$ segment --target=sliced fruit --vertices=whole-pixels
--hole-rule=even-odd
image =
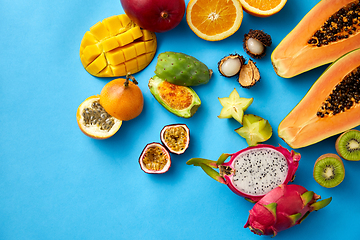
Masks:
[[[190,133],[189,129],[186,124],[171,124],[173,125],[168,125],[164,127],[161,131],[160,135],[161,141],[166,148],[167,148],[169,152],[177,154],[181,154],[185,152],[187,149],[189,145],[190,139]]]
[[[246,139],[248,145],[250,146],[254,146],[261,142],[264,142],[268,140],[272,135],[272,128],[268,121],[258,116],[251,114],[246,114],[243,118],[243,126],[235,130],[239,135]]]
[[[91,74],[98,77],[117,77],[135,73],[144,69],[152,60],[155,55],[157,45],[157,41],[155,33],[142,29],[133,22],[130,19],[125,13],[107,18],[91,27],[90,30],[85,33],[80,46],[80,58],[84,68]]]
[[[353,129],[354,130],[349,130],[345,132],[338,137],[335,145],[337,153],[344,159],[346,160],[355,161],[359,161],[360,159],[360,131]]]
[[[82,132],[88,136],[95,139],[105,139],[110,137],[114,135],[118,131],[122,124],[122,121],[113,117],[105,111],[105,110],[100,104],[100,99],[99,95],[95,95],[88,98],[83,102],[79,106],[76,114],[77,122]]]
[[[266,17],[271,16],[279,12],[284,6],[286,4],[287,0],[270,0],[272,1],[266,0],[240,0],[241,3],[244,9],[244,11],[254,16],[261,17]]]
[[[126,121],[133,119],[139,115],[143,109],[144,101],[142,93],[140,89],[137,85],[137,81],[133,77],[128,75],[125,79],[116,79],[111,81],[104,86],[101,92],[100,97],[100,103],[109,114],[121,120]],[[131,77],[132,81],[129,81]]]
[[[152,94],[159,103],[166,109],[170,112],[180,117],[189,118],[193,116],[201,104],[201,100],[193,89],[189,87],[176,85],[168,82],[162,79],[157,76],[153,76],[149,81],[148,86]]]
[[[220,113],[219,118],[233,118],[242,124],[243,120],[244,112],[251,104],[253,102],[253,98],[241,98],[238,93],[235,87],[234,90],[230,93],[229,97],[222,98],[218,98],[220,102],[220,103],[223,107]]]
[[[154,142],[146,145],[141,154],[139,158],[139,163],[142,170],[147,173],[154,174],[160,174],[166,172],[167,172],[171,165],[171,158],[169,152],[159,143]]]
[[[360,48],[347,54],[336,61],[325,70],[325,71],[313,85],[305,96],[289,114],[283,119],[278,128],[279,135],[287,144],[293,148],[301,148],[318,142],[329,137],[353,128],[360,124],[360,90]]]
[[[337,1],[329,0],[322,0],[306,14],[306,15],[299,23],[280,43],[273,52],[271,56],[273,67],[278,75],[285,78],[289,78],[317,67],[334,61],[343,55],[359,47],[360,37],[360,27],[358,24],[360,19],[358,15],[360,11],[360,6],[358,1],[350,0],[341,0]]]
[[[227,77],[232,77],[238,74],[245,61],[244,57],[238,54],[231,54],[227,56],[226,56],[219,61],[218,64],[218,70],[222,76]]]
[[[316,182],[322,186],[328,188],[332,188],[340,184],[343,180],[345,176],[345,169],[342,161],[338,155],[334,154],[325,154],[321,156],[320,156],[315,163],[313,171],[313,175]]]
[[[226,38],[230,36],[236,32],[239,28],[242,22],[243,16],[243,12],[242,7],[239,0],[230,0],[226,1],[220,0],[215,0],[211,1],[207,0],[190,0],[187,6],[186,15],[186,19],[188,24],[190,28],[196,35],[205,40],[212,41],[218,41]]]

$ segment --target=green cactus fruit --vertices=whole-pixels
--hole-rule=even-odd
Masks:
[[[193,116],[201,104],[201,100],[193,89],[189,87],[183,86],[179,86],[166,81],[162,79],[157,76],[153,76],[149,81],[148,86],[152,94],[159,103],[166,109],[170,112],[180,117],[189,118]]]
[[[239,135],[246,139],[247,142],[249,146],[253,146],[257,145],[257,143],[266,141],[267,140],[271,137],[272,133],[272,128],[268,121],[258,116],[251,114],[247,114],[243,116],[243,126],[235,130]]]
[[[181,53],[167,51],[159,54],[157,59],[158,59],[155,71],[155,74],[162,79],[174,84],[184,86],[195,86],[208,83],[210,79],[212,74],[212,70],[208,69],[206,65],[197,59],[191,56]]]

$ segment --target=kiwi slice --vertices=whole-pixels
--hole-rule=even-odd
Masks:
[[[332,188],[340,184],[343,180],[345,176],[345,169],[343,163],[341,159],[338,155],[329,153],[330,154],[325,154],[319,157],[315,163],[313,171],[313,175],[316,182],[322,186],[328,188]]]
[[[353,129],[354,130],[349,130],[340,135],[337,140],[335,144],[336,150],[337,152],[343,159],[353,161],[359,161],[360,159],[360,131]]]

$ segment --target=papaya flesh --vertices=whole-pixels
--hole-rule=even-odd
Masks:
[[[283,120],[279,125],[278,130],[278,134],[291,148],[302,148],[321,141],[329,137],[343,132],[360,125],[360,48],[348,53],[341,57],[329,66],[313,85],[301,101],[295,107]]]
[[[322,0],[310,10],[298,24],[280,43],[274,50],[271,56],[271,60],[275,71],[278,75],[285,78],[289,78],[334,61],[346,53],[351,51],[360,47],[360,7],[359,0]]]

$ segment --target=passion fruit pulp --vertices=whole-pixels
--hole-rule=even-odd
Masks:
[[[176,154],[181,154],[185,152],[189,145],[190,139],[190,133],[189,129],[186,124],[171,124],[173,125],[168,125],[164,127],[161,131],[160,135],[161,141],[166,148],[167,148],[169,152]]]
[[[139,163],[142,170],[147,173],[152,174],[159,174],[167,172],[171,165],[171,158],[169,153],[164,146],[163,146],[159,143],[154,142],[146,145],[141,154],[139,158]]]
[[[95,139],[105,139],[110,137],[114,135],[118,131],[122,124],[122,121],[114,117],[107,113],[100,103],[100,99],[99,95],[95,95],[88,98],[83,102],[80,105],[77,110],[76,116],[77,118],[77,122],[82,132],[88,136]]]

